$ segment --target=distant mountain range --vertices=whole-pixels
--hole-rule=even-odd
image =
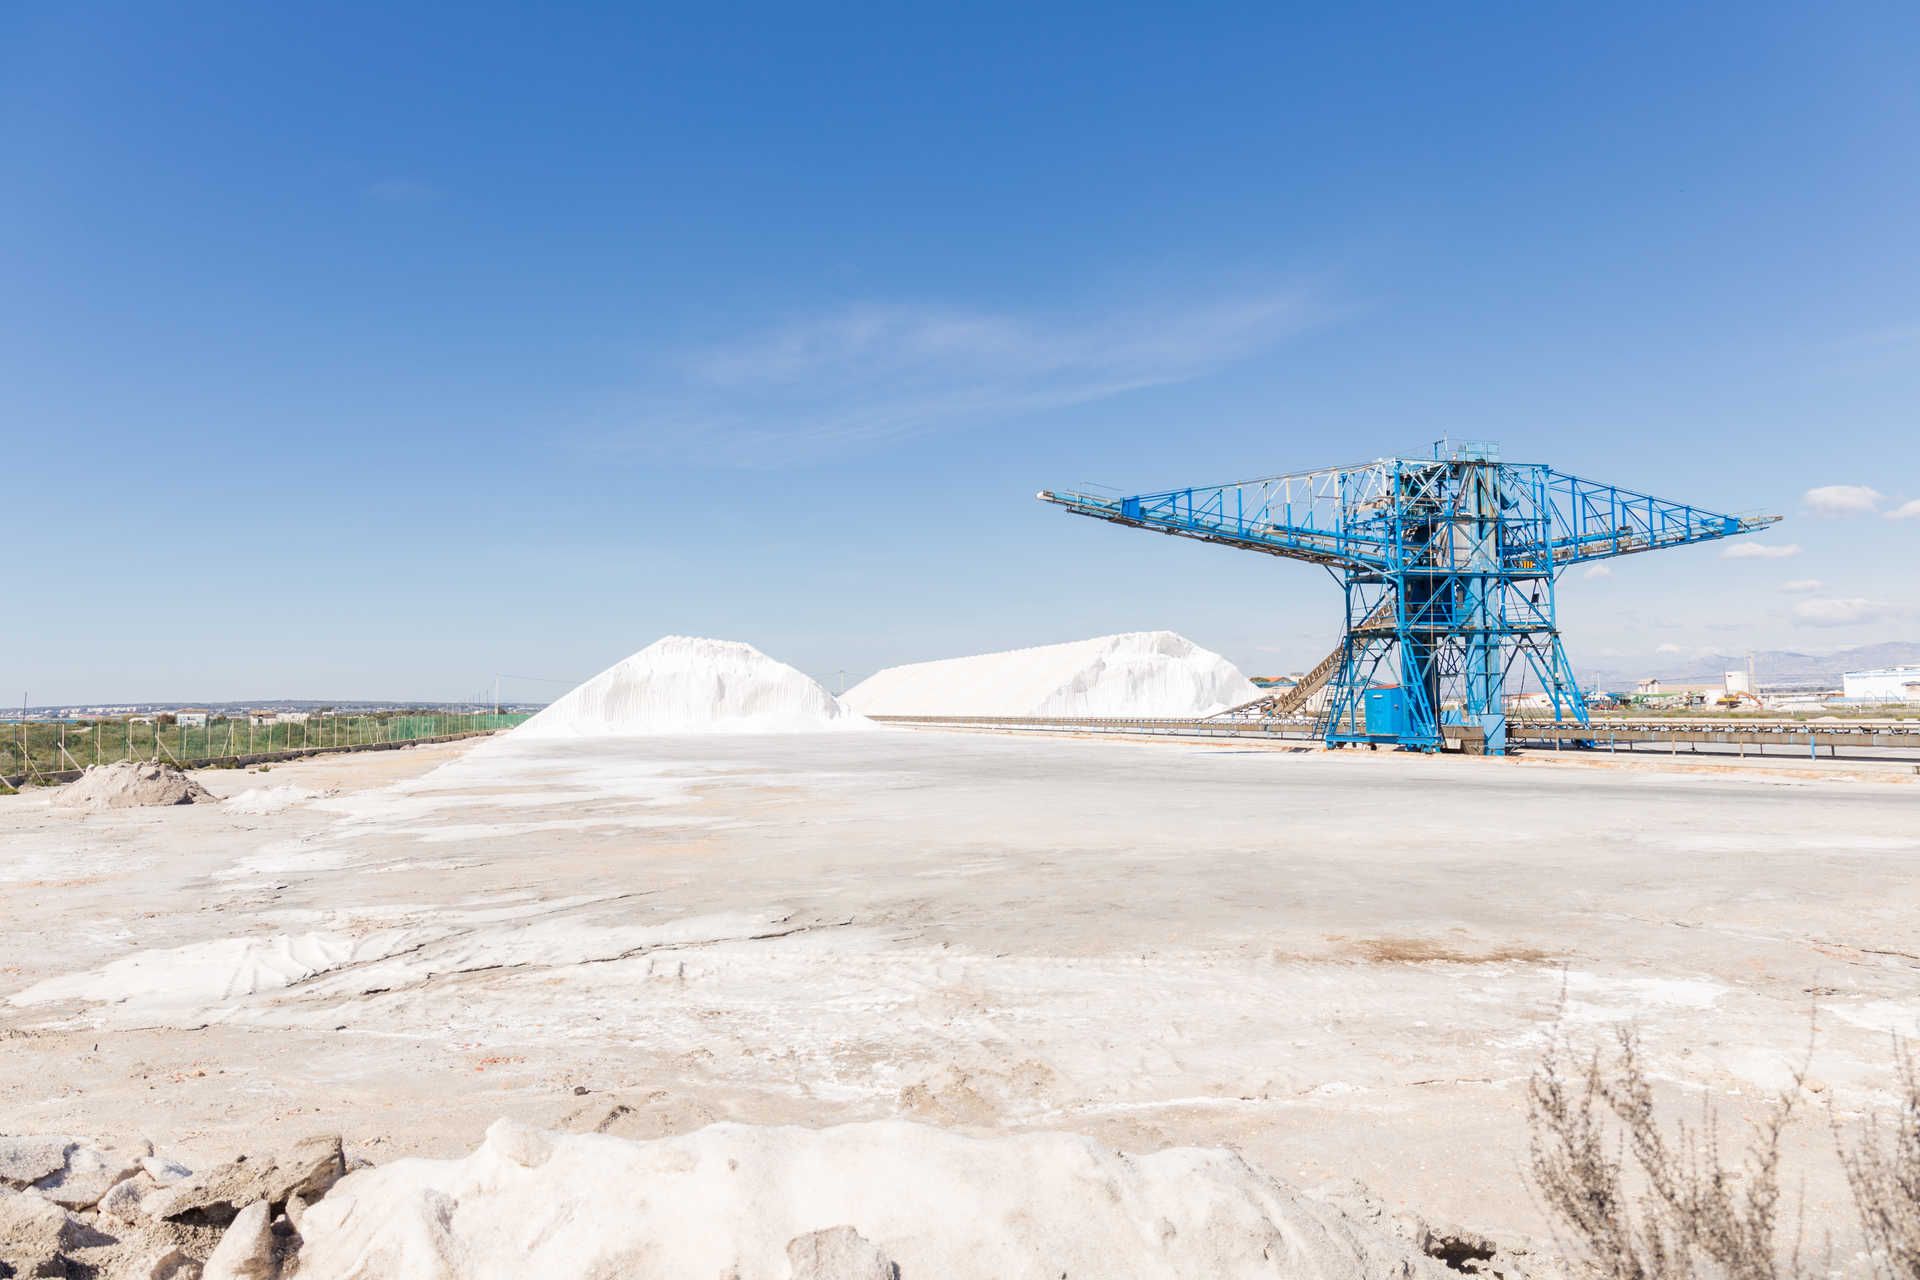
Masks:
[[[1843,672],[1920,663],[1920,642],[1892,641],[1818,653],[1783,650],[1754,651],[1753,658],[1756,681],[1761,688],[1839,688]],[[1622,667],[1617,660],[1607,664],[1581,665],[1577,651],[1572,654],[1582,685],[1594,684],[1612,690],[1630,689],[1640,680],[1652,677],[1671,684],[1719,683],[1727,671],[1746,670],[1747,654],[1657,654],[1638,667]]]

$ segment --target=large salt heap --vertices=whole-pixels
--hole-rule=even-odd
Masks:
[[[1202,716],[1260,697],[1260,692],[1231,662],[1171,631],[1130,633],[997,653],[903,665],[883,670],[845,693],[843,701],[855,710],[868,715],[930,715],[1184,718]]]
[[[462,1160],[405,1159],[351,1174],[304,1213],[297,1273],[304,1280],[501,1280],[525,1276],[620,1276],[643,1280],[732,1276],[744,1280],[997,1279],[1065,1276],[1125,1280],[1346,1280],[1447,1275],[1412,1249],[1257,1172],[1225,1150],[1174,1149],[1125,1156],[1084,1137],[1048,1132],[979,1138],[896,1121],[818,1129],[718,1124],[687,1135],[642,1142],[595,1134],[564,1135],[535,1131],[504,1120],[492,1126],[478,1152]]]
[[[698,733],[783,733],[866,727],[871,723],[839,702],[812,678],[745,643],[670,635],[628,657],[564,695],[513,731],[514,740]]]

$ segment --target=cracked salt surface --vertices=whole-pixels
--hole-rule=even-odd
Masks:
[[[249,836],[215,812],[63,828],[72,867],[115,856],[148,866],[134,885],[33,890],[35,943],[0,944],[21,988],[96,977],[134,952],[324,934],[338,947],[394,929],[429,935],[405,955],[299,953],[231,989],[217,974],[194,980],[209,1006],[161,1011],[143,993],[9,1008],[33,1062],[72,1043],[37,1026],[194,1026],[192,1037],[99,1038],[118,1069],[153,1052],[221,1053],[263,1093],[372,1115],[367,1123],[459,1148],[499,1113],[531,1114],[582,1083],[644,1110],[655,1093],[672,1099],[678,1124],[733,1115],[820,1123],[898,1114],[987,1128],[1071,1124],[1140,1150],[1180,1141],[1245,1144],[1266,1166],[1375,1181],[1390,1200],[1510,1223],[1527,1213],[1514,1179],[1524,1079],[1565,998],[1575,1026],[1604,1040],[1611,1022],[1632,1022],[1665,1080],[1718,1098],[1755,1098],[1775,1059],[1806,1044],[1808,987],[1822,988],[1822,1078],[1848,1103],[1872,1094],[1885,1069],[1886,1031],[1913,1002],[1905,932],[1915,906],[1910,796],[1822,786],[1781,794],[1736,779],[1653,789],[1636,773],[1469,770],[1460,763],[1169,751],[1162,746],[894,733],[493,743],[433,776],[285,809]],[[116,1098],[149,1105],[147,1086],[104,1082],[43,1104],[51,1124]],[[1736,894],[1722,852],[1688,843],[1701,830],[1793,856],[1742,861]],[[189,1083],[169,1102],[212,1133],[244,1124]],[[281,869],[207,885],[215,871],[271,851]],[[23,808],[11,849],[43,839],[44,810]],[[563,826],[607,812],[670,826]],[[353,762],[285,776],[339,780]],[[0,1059],[0,1084],[31,1088]]]
[[[398,930],[354,938],[328,932],[223,939],[167,949],[139,951],[93,971],[42,981],[9,998],[16,1007],[72,1000],[120,1005],[131,1018],[166,1010],[194,1009],[285,988],[338,967],[386,957],[420,944],[424,935],[416,931]]]

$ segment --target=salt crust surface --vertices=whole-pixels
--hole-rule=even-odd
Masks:
[[[785,733],[872,727],[865,719],[841,703],[810,677],[744,643],[669,635],[581,684],[514,730],[508,737],[519,742],[543,739],[700,733]]]
[[[42,981],[9,997],[18,1008],[74,1000],[102,1007],[94,1020],[101,1025],[222,1022],[262,1015],[265,1007],[247,999],[281,993],[352,998],[368,990],[404,991],[446,974],[521,968],[557,969],[606,962],[654,951],[780,936],[797,928],[785,914],[770,911],[719,913],[637,925],[610,926],[552,915],[606,901],[591,895],[485,909],[443,909],[433,913],[439,924],[352,932],[337,929],[220,939],[172,948],[142,950],[91,970]]]
[[[865,715],[940,715],[1101,717],[1124,716],[1180,718],[1202,716],[1260,697],[1260,691],[1228,660],[1168,630],[1104,636],[1075,642],[904,665],[882,670],[845,693],[843,702]]]
[[[1127,1157],[1087,1138],[1055,1132],[977,1138],[898,1120],[818,1129],[722,1124],[656,1141],[540,1132],[502,1119],[472,1156],[453,1160],[404,1159],[351,1174],[302,1219],[301,1280],[519,1280],[524,1276],[736,1277],[740,1280],[790,1280],[789,1244],[811,1233],[851,1226],[904,1276],[959,1280],[1052,1280],[1061,1275],[1119,1280],[1231,1280],[1264,1276],[1303,1280],[1444,1275],[1409,1249],[1264,1176],[1227,1150],[1180,1148]]]
[[[357,938],[321,932],[212,940],[168,949],[139,951],[95,970],[46,980],[11,996],[10,1004],[22,1006],[72,999],[103,1003],[132,1002],[144,1008],[195,1007],[281,989],[343,965],[385,957],[418,945],[420,938],[409,930],[388,930]]]
[[[259,817],[273,814],[318,797],[321,793],[295,785],[284,785],[252,788],[235,793],[222,801],[225,811]]]

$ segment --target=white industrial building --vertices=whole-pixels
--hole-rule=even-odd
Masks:
[[[1863,671],[1843,673],[1843,696],[1850,700],[1920,702],[1920,664]]]

